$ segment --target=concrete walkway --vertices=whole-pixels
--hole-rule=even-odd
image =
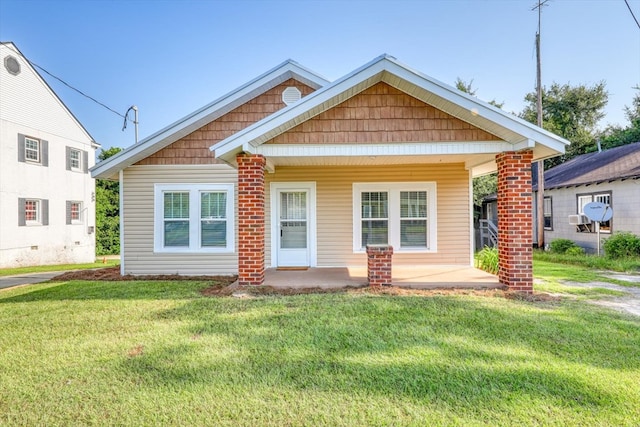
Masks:
[[[32,273],[20,275],[10,276],[6,276],[0,277],[0,289],[4,289],[22,285],[32,284],[44,282],[52,279],[53,278],[66,272],[67,271],[56,271],[54,272]]]
[[[586,283],[563,281],[564,284],[569,286],[591,288],[603,288],[617,291],[625,293],[625,296],[615,297],[604,299],[589,301],[598,305],[611,308],[615,310],[632,314],[636,316],[640,316],[640,287],[630,287],[617,285],[612,283],[602,282],[592,282]],[[636,275],[614,274],[606,274],[606,277],[636,283],[640,283],[640,276]]]

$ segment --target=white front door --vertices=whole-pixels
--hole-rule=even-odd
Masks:
[[[312,249],[315,244],[313,237],[315,227],[314,220],[315,199],[314,186],[289,184],[274,183],[272,200],[275,207],[275,213],[272,217],[272,228],[274,239],[272,247],[275,251],[276,267],[307,267],[312,266]]]

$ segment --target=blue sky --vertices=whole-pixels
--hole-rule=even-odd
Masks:
[[[146,137],[291,57],[332,81],[386,52],[409,66],[450,85],[458,77],[474,83],[479,99],[505,101],[504,110],[521,112],[525,93],[535,90],[535,60],[534,39],[537,26],[537,13],[531,10],[536,0],[308,1],[192,1],[68,1],[0,0],[0,41],[12,41],[32,61],[122,114],[134,103],[140,110],[140,139]],[[605,80],[610,94],[607,115],[599,125],[626,124],[623,107],[631,104],[634,86],[640,85],[640,32],[623,0],[551,0],[543,9],[542,34],[543,86],[553,83],[590,84]],[[135,139],[132,125],[122,132],[122,119],[44,75],[49,83],[102,147],[128,147]],[[636,17],[640,20],[640,0],[628,0]]]

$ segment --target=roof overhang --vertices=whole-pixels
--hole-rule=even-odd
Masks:
[[[242,86],[146,138],[138,143],[99,163],[90,170],[94,178],[117,179],[119,171],[128,167],[164,148],[249,101],[259,95],[292,78],[313,88],[317,89],[329,83],[326,79],[294,61],[288,60],[284,62]]]
[[[235,164],[235,157],[240,151],[274,157],[270,160],[274,165],[285,163],[284,156],[275,155],[288,152],[288,157],[307,157],[309,165],[316,162],[312,157],[325,157],[410,156],[417,161],[426,156],[469,155],[474,156],[465,162],[475,175],[488,173],[495,170],[495,155],[501,152],[533,149],[535,161],[563,154],[568,141],[538,127],[515,116],[401,64],[391,56],[383,55],[331,84],[309,95],[293,105],[275,113],[210,147],[217,157],[231,164]],[[307,120],[334,107],[379,82],[384,82],[416,98],[474,126],[497,136],[502,141],[488,142],[484,141],[475,143],[427,142],[416,141],[412,143],[394,144],[351,144],[348,140],[341,144],[348,148],[333,146],[318,147],[306,144],[275,148],[266,142]],[[406,146],[396,153],[399,145]],[[450,154],[447,150],[456,151]]]

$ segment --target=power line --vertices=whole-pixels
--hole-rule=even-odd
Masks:
[[[126,116],[118,112],[92,97],[86,94],[80,90],[72,86],[60,78],[54,75],[39,65],[33,62],[20,52],[15,50],[5,42],[0,42],[3,45],[18,55],[25,59],[30,65],[39,69],[45,73],[81,95],[87,98],[106,109],[124,119],[127,120]]]
[[[636,17],[628,2],[628,0],[624,0],[626,5],[634,20],[639,29],[640,29],[640,23]]]

